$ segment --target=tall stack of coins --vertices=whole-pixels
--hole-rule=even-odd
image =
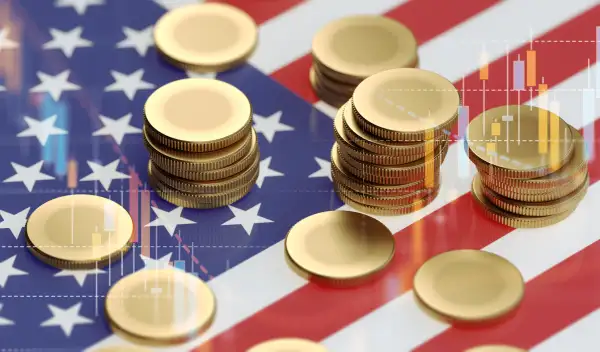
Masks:
[[[158,52],[166,61],[175,66],[183,69],[198,72],[218,72],[227,70],[241,64],[253,53],[257,43],[257,26],[253,19],[246,13],[230,5],[218,3],[203,3],[183,6],[170,11],[163,15],[154,26],[154,40]]]
[[[410,213],[430,203],[438,194],[440,183],[440,168],[446,156],[448,145],[448,134],[457,120],[460,95],[451,82],[432,72],[418,69],[404,68],[380,72],[368,78],[358,85],[351,99],[338,112],[334,122],[335,143],[332,150],[332,175],[335,189],[342,201],[365,212],[383,215],[394,215]]]
[[[228,205],[244,197],[253,186],[258,176],[259,168],[259,150],[256,134],[252,127],[252,111],[250,102],[242,92],[233,86],[221,81],[197,78],[190,78],[172,82],[159,88],[148,99],[144,108],[144,120],[143,133],[145,145],[150,155],[150,161],[148,166],[149,182],[159,196],[175,205],[192,208],[213,208]]]
[[[478,116],[469,125],[467,143],[469,157],[477,168],[479,173],[473,181],[472,194],[491,219],[515,228],[531,228],[548,226],[559,222],[571,214],[586,194],[589,183],[589,179],[583,138],[580,133],[552,112],[536,107],[515,105],[493,108]]]
[[[413,33],[404,25],[387,17],[372,15],[361,15],[347,17],[331,22],[319,31],[314,38],[312,46],[313,62],[309,77],[313,88],[320,99],[333,106],[340,107],[350,98],[357,85],[366,78],[376,73],[391,69],[407,67],[413,68],[418,66],[417,43]]]

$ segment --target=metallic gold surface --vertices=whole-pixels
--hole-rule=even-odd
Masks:
[[[527,352],[527,350],[519,348],[506,345],[487,345],[483,346],[479,346],[470,348],[463,352]]]
[[[359,84],[354,93],[352,99],[358,123],[363,129],[369,133],[389,141],[424,141],[427,133],[433,130],[436,137],[442,134],[456,122],[459,107],[461,103],[460,95],[452,83],[440,75],[426,70],[410,68],[399,68],[378,73],[369,77]]]
[[[327,352],[327,349],[323,346],[315,342],[309,340],[293,338],[282,338],[280,339],[275,339],[263,342],[259,344],[254,346],[245,352]]]
[[[514,228],[540,228],[552,225],[558,223],[568,217],[576,208],[570,210],[559,214],[550,216],[532,217],[523,216],[507,212],[499,208],[492,203],[484,196],[479,175],[475,175],[472,185],[471,192],[475,200],[481,207],[484,213],[489,219]]]
[[[370,152],[380,154],[391,156],[401,156],[405,163],[419,159],[425,156],[426,152],[426,143],[433,143],[434,147],[437,147],[448,139],[445,135],[441,135],[431,141],[419,142],[398,142],[386,141],[370,134],[362,130],[356,119],[356,117],[352,108],[352,103],[348,102],[341,108],[343,115],[343,130],[350,141]]]
[[[417,57],[417,42],[412,33],[407,27],[396,21],[382,16],[368,15],[358,15],[345,17],[329,23],[318,32],[313,39],[312,50],[313,54],[322,65],[339,74],[359,78],[366,78],[378,72],[399,67],[405,67],[415,62]]]
[[[585,168],[583,173],[573,178],[570,183],[567,183],[548,190],[543,188],[535,189],[519,189],[515,187],[511,188],[510,186],[504,185],[499,186],[499,183],[495,182],[488,182],[494,179],[484,177],[484,174],[480,173],[480,180],[483,184],[486,187],[498,194],[513,200],[525,202],[548,202],[562,198],[574,192],[585,180],[588,177],[587,168]]]
[[[516,214],[526,216],[532,216],[536,217],[557,215],[574,209],[584,197],[587,191],[589,184],[589,177],[587,177],[581,185],[573,192],[559,199],[543,202],[523,202],[510,199],[499,194],[488,188],[482,183],[481,190],[484,196],[493,204],[497,207],[505,211]]]
[[[148,135],[155,141],[172,149],[191,152],[203,152],[212,151],[227,147],[246,136],[251,128],[252,109],[248,98],[237,88],[227,83],[216,80],[197,78],[186,78],[169,83],[157,89],[147,100],[144,107],[145,124]]]
[[[355,201],[348,197],[342,192],[338,191],[335,184],[334,189],[341,200],[346,204],[355,209],[368,214],[387,216],[405,215],[419,210],[430,204],[437,197],[439,193],[438,189],[435,189],[428,197],[420,199],[410,205],[393,207],[389,206],[384,207],[368,205]]]
[[[250,152],[252,147],[256,142],[257,138],[254,130],[249,134],[231,145],[218,150],[200,153],[183,152],[171,149],[161,145],[148,136],[145,125],[143,128],[143,139],[145,146],[149,153],[150,159],[167,171],[172,170],[177,170],[180,172],[198,172],[218,170],[233,164],[239,161]]]
[[[256,154],[254,161],[248,168],[237,174],[224,179],[213,181],[191,181],[172,175],[156,166],[151,160],[148,164],[148,173],[152,175],[157,181],[169,187],[179,191],[191,193],[204,194],[226,193],[230,191],[244,186],[251,182],[251,180],[256,179],[259,171],[259,165],[260,161],[259,154]]]
[[[309,71],[309,79],[312,87],[318,97],[326,103],[334,107],[339,107],[345,103],[349,98],[352,94],[346,94],[328,90],[320,83],[313,70]]]
[[[337,193],[342,193],[347,197],[359,203],[372,206],[385,207],[394,207],[411,206],[415,203],[425,198],[428,198],[440,191],[439,190],[439,185],[432,188],[419,190],[409,193],[397,196],[374,196],[363,193],[358,190],[351,189],[334,177],[333,183],[336,183],[334,187]]]
[[[188,341],[198,336],[211,325],[216,313],[216,303],[214,294],[204,282],[192,274],[170,268],[138,271],[119,280],[108,291],[105,304],[105,312],[110,325],[114,332],[126,339],[139,344],[156,346],[167,345],[172,345]]]
[[[338,146],[337,142],[332,149],[331,154],[332,178],[335,178],[338,183],[361,193],[376,196],[386,197],[395,196],[402,196],[426,188],[425,180],[421,179],[411,183],[399,185],[382,185],[368,182],[358,178],[346,171],[342,166],[339,154],[337,151]],[[434,174],[434,184],[440,184],[440,176],[439,172]]]
[[[175,205],[187,208],[204,209],[211,209],[221,207],[232,204],[241,199],[249,193],[253,187],[258,176],[257,171],[252,178],[247,183],[243,184],[237,188],[221,193],[203,194],[184,192],[174,189],[159,181],[153,174],[149,174],[148,181],[149,185],[154,189],[158,196]]]
[[[327,76],[323,75],[314,64],[310,69],[309,74],[313,77],[315,81],[319,83],[325,90],[339,93],[341,95],[350,97],[357,85],[353,85],[346,83],[337,81]]]
[[[32,253],[47,264],[60,268],[67,269],[101,268],[121,258],[121,254],[129,250],[133,231],[133,221],[130,215],[122,206],[109,199],[93,195],[79,194],[55,198],[43,204],[34,211],[29,218],[26,225],[26,240]],[[104,228],[108,224],[112,228]]]
[[[377,220],[366,215],[349,211],[329,211],[316,214],[303,219],[294,225],[289,231],[285,240],[285,248],[291,260],[306,273],[324,280],[338,283],[345,282],[350,284],[355,280],[360,280],[380,272],[391,261],[395,248],[393,236],[390,230],[383,224]]]
[[[182,68],[200,71],[223,71],[240,64],[248,58],[255,49],[258,39],[257,26],[253,19],[246,13],[230,5],[219,3],[205,3],[183,6],[168,12],[159,19],[154,27],[154,39],[156,47],[161,54],[168,58],[171,63]]]
[[[422,303],[435,312],[451,320],[467,322],[479,322],[497,319],[505,315],[516,308],[521,302],[524,292],[524,281],[518,269],[506,259],[488,252],[475,250],[455,250],[436,255],[423,264],[415,274],[413,288],[415,294]]]
[[[537,107],[511,105],[507,107],[503,106],[490,109],[474,118],[470,123],[467,129],[467,141],[469,152],[469,156],[476,166],[484,172],[495,177],[503,177],[517,179],[525,179],[545,176],[558,170],[552,164],[550,153],[544,154],[539,152],[539,116],[543,109]],[[560,133],[557,149],[557,154],[554,158],[561,167],[570,159],[574,149],[574,138],[572,134],[572,130],[562,119],[558,119],[558,129]],[[499,131],[499,135],[493,136],[492,124],[497,124]],[[502,122],[502,116],[512,116],[513,122]]]

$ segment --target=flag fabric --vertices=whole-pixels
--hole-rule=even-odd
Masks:
[[[600,25],[599,0],[366,0],[223,0],[248,12],[259,25],[259,46],[247,64],[229,72],[201,76],[228,82],[241,89],[252,102],[261,155],[260,177],[249,195],[231,206],[212,210],[182,209],[159,199],[147,186],[147,155],[141,139],[142,105],[154,89],[174,80],[198,75],[171,67],[158,57],[152,41],[152,26],[165,11],[197,0],[1,0],[0,5],[0,145],[0,351],[93,351],[98,347],[131,345],[112,333],[103,314],[104,298],[111,284],[137,270],[173,265],[206,280],[216,295],[218,307],[215,322],[205,334],[181,346],[159,350],[237,352],[274,337],[297,337],[321,342],[331,351],[349,352],[376,351],[461,351],[481,344],[507,344],[538,352],[596,351],[600,343],[600,232],[596,223],[600,200],[600,162],[594,158],[589,161],[590,189],[575,213],[559,224],[542,229],[520,230],[487,221],[468,193],[475,169],[463,160],[464,148],[453,142],[443,167],[440,195],[431,205],[407,216],[377,217],[395,233],[397,253],[381,279],[352,289],[324,288],[305,281],[286,266],[282,242],[288,229],[304,217],[327,210],[347,209],[332,191],[329,155],[334,140],[332,123],[335,110],[315,97],[308,80],[311,40],[318,29],[333,19],[355,14],[384,14],[411,27],[419,43],[420,67],[437,72],[452,81],[462,93],[470,119],[490,107],[508,104],[537,104],[541,90],[532,85],[515,91],[510,88],[512,62],[536,54],[535,83],[547,85],[546,98],[560,109],[560,116],[587,136],[600,132],[600,122],[584,101],[597,76],[596,27]],[[456,328],[432,318],[418,308],[411,292],[413,272],[428,258],[442,252],[460,248],[482,249],[501,255],[517,265],[526,281],[525,298],[513,317],[495,326]],[[32,211],[49,199],[73,193],[95,194],[112,199],[129,210],[136,224],[136,244],[123,260],[101,270],[75,271],[53,269],[33,257],[27,249],[23,227]],[[479,73],[481,55],[487,57],[487,79],[482,83]],[[587,148],[597,152],[600,146],[593,138]]]

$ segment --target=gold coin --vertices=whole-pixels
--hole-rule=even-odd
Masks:
[[[505,345],[486,345],[484,346],[479,346],[470,348],[464,352],[527,352],[527,350],[511,346]]]
[[[327,349],[323,346],[315,342],[309,340],[294,338],[283,338],[279,339],[275,339],[264,342],[254,346],[245,352],[327,352]]]
[[[357,120],[361,128],[367,132],[388,141],[411,141],[420,142],[425,141],[428,134],[433,132],[435,137],[448,133],[458,117],[458,108],[462,102],[459,93],[451,82],[434,72],[411,68],[400,68],[377,73],[367,78],[357,86],[352,98]]]
[[[379,272],[391,261],[395,248],[393,236],[390,230],[383,224],[374,218],[356,212],[346,211],[329,211],[319,213],[305,218],[294,225],[289,231],[285,240],[285,248],[291,260],[307,274],[328,282],[350,284],[357,280],[362,280]]]
[[[481,207],[485,216],[496,222],[515,228],[541,228],[555,224],[565,219],[576,209],[576,204],[574,208],[559,214],[550,216],[543,216],[529,217],[507,212],[497,207],[488,199],[484,196],[480,176],[476,175],[474,178],[472,185],[471,192],[475,200]]]
[[[336,142],[331,151],[332,178],[336,179],[341,184],[347,187],[365,194],[384,197],[405,195],[426,188],[426,179],[421,179],[414,182],[400,185],[380,185],[362,180],[345,171],[341,163],[339,154],[337,151],[338,146]],[[433,184],[440,184],[440,172],[434,173]]]
[[[323,66],[341,75],[359,78],[366,78],[378,72],[394,68],[410,65],[417,59],[417,42],[412,32],[404,25],[387,17],[371,15],[358,15],[342,18],[331,22],[321,29],[314,37],[312,47],[312,53]]]
[[[408,163],[420,158],[424,156],[414,155],[395,155],[377,154],[367,150],[363,149],[352,143],[346,132],[344,125],[344,113],[347,109],[348,103],[345,103],[338,111],[334,120],[334,133],[336,140],[342,151],[348,154],[355,159],[365,162],[380,165],[396,165]]]
[[[170,59],[171,63],[183,68],[204,72],[209,71],[213,72],[226,70],[243,63],[253,52],[257,44],[258,36],[256,23],[249,15],[237,8],[226,4],[216,3],[206,3],[183,6],[168,12],[159,19],[154,28],[154,41],[159,52]]]
[[[108,291],[105,303],[105,312],[110,325],[114,332],[126,339],[138,344],[155,346],[179,344],[190,340],[196,337],[206,330],[212,323],[216,310],[216,304],[215,297],[208,285],[194,275],[178,270],[168,269],[138,271],[119,280]]]
[[[423,304],[437,313],[452,320],[468,322],[476,322],[487,321],[499,318],[516,308],[522,300],[524,291],[524,281],[518,269],[507,260],[499,256],[488,252],[475,250],[454,250],[437,255],[425,262],[415,274],[413,287],[415,295]]]
[[[342,193],[347,197],[359,203],[372,206],[385,207],[393,207],[412,206],[412,204],[439,192],[439,184],[427,189],[418,190],[413,192],[397,196],[372,196],[350,188],[346,186],[334,176],[333,179],[335,189],[337,193]]]
[[[571,129],[564,121],[554,114],[548,111],[537,107],[512,105],[507,107],[503,106],[490,109],[479,115],[472,120],[467,128],[469,156],[476,166],[489,175],[517,179],[524,179],[544,176],[556,171],[568,161],[574,150],[574,140]],[[555,131],[556,135],[551,138],[547,136],[541,137],[540,125],[544,125],[544,129]],[[503,122],[504,116],[510,116],[511,122]],[[540,120],[540,115],[547,116]],[[543,119],[549,120],[544,123]]]
[[[480,180],[484,186],[501,195],[510,199],[525,202],[546,202],[556,200],[564,197],[575,191],[585,180],[588,176],[586,167],[583,173],[576,176],[568,183],[558,186],[553,189],[524,189],[512,188],[506,185],[499,185],[498,183],[490,182],[493,178],[486,177],[484,173],[480,173]]]
[[[200,194],[206,194],[225,193],[244,186],[256,179],[259,171],[259,165],[260,161],[259,154],[256,154],[253,162],[250,167],[235,175],[224,179],[212,181],[191,181],[172,175],[156,166],[151,160],[148,164],[148,173],[152,175],[158,182],[179,191]]]
[[[337,82],[325,76],[316,69],[315,66],[312,66],[309,73],[311,75],[313,75],[315,81],[325,90],[338,93],[340,95],[346,96],[350,98],[353,92],[357,85],[350,85],[345,83]]]
[[[435,149],[433,155],[418,159],[409,163],[398,165],[377,165],[361,161],[344,154],[340,148],[342,158],[347,164],[351,165],[353,171],[357,172],[359,178],[363,178],[363,175],[368,174],[380,178],[387,178],[403,180],[401,183],[411,182],[424,177],[429,172],[433,173],[438,172],[445,158],[448,148],[448,143],[444,143],[439,147]],[[376,181],[374,183],[380,183]]]
[[[321,100],[330,105],[334,107],[339,107],[345,103],[349,98],[352,94],[341,94],[337,92],[328,90],[318,81],[318,79],[312,70],[309,73],[309,79],[312,87],[316,94]]]
[[[523,202],[510,199],[503,196],[486,187],[483,183],[481,186],[481,190],[484,196],[493,204],[497,207],[503,210],[514,214],[528,216],[537,216],[535,217],[556,215],[573,209],[583,199],[587,191],[589,183],[589,176],[585,180],[575,191],[560,199],[544,202]]]
[[[345,106],[340,109],[343,113],[342,124],[342,129],[347,135],[349,140],[361,147],[373,153],[399,157],[404,161],[396,164],[411,162],[424,157],[429,146],[437,147],[448,139],[446,135],[442,135],[428,141],[422,142],[396,142],[386,141],[369,134],[361,129],[356,119],[352,106],[352,102],[348,102]]]
[[[216,80],[197,78],[186,78],[169,83],[155,90],[145,103],[144,110],[145,124],[148,135],[154,140],[172,149],[191,152],[207,152],[224,148],[240,140],[250,132],[252,120],[252,112],[251,105],[245,94],[235,87],[227,83]]]
[[[26,225],[26,239],[31,252],[42,261],[52,266],[63,269],[82,269],[101,268],[121,258],[121,255],[129,250],[133,233],[133,220],[127,211],[120,205],[111,200],[94,195],[78,194],[55,198],[43,204],[34,211],[29,218]]]

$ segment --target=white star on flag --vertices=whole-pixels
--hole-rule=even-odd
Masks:
[[[140,254],[140,257],[144,263],[144,270],[150,270],[165,269],[170,268],[169,263],[171,260],[172,253],[169,253],[158,259],[154,259]]]
[[[316,171],[308,176],[309,178],[313,178],[326,177],[332,180],[331,169],[331,162],[317,157],[314,157],[315,160],[319,166],[320,169]]]
[[[104,0],[56,0],[55,5],[57,7],[71,7],[80,15],[84,15],[87,10],[88,6],[96,6],[105,4]]]
[[[8,319],[4,318],[1,315],[0,317],[0,326],[3,326],[14,325],[14,322]],[[0,311],[2,310],[3,306],[2,302],[1,304],[0,302]]]
[[[38,71],[36,74],[41,83],[30,89],[30,92],[35,93],[49,93],[55,102],[59,100],[63,92],[68,91],[73,91],[80,90],[81,87],[68,81],[68,78],[70,74],[70,70],[66,70],[54,76]]]
[[[22,182],[29,192],[32,191],[37,181],[50,180],[54,180],[54,177],[48,175],[41,172],[41,169],[43,165],[43,161],[40,161],[28,167],[12,162],[10,163],[16,174],[8,178],[3,181],[5,183]]]
[[[74,51],[78,48],[93,47],[93,42],[86,39],[80,38],[83,31],[83,27],[76,27],[69,31],[62,31],[54,28],[50,28],[50,33],[53,39],[43,44],[42,48],[46,50],[53,49],[60,49],[68,59],[73,56]]]
[[[68,134],[68,131],[54,126],[57,119],[57,115],[53,115],[41,121],[27,116],[24,117],[24,120],[28,127],[27,129],[17,134],[17,137],[36,137],[42,146],[45,146],[47,141],[50,136],[55,135],[64,135]]]
[[[257,114],[253,114],[254,128],[257,133],[262,133],[268,142],[270,143],[273,141],[274,137],[277,132],[294,131],[294,128],[280,122],[282,115],[282,111],[279,111],[267,117],[263,117]]]
[[[18,43],[15,42],[7,38],[10,31],[8,28],[2,28],[4,29],[0,29],[0,51],[4,50],[5,49],[13,49],[19,47]]]
[[[0,222],[0,229],[9,229],[13,236],[14,236],[17,240],[21,232],[27,221],[27,216],[31,208],[29,207],[15,214],[10,213],[2,210],[0,210],[0,215],[2,218],[2,222]]]
[[[121,160],[117,159],[108,164],[102,165],[91,161],[87,161],[88,165],[92,171],[92,173],[80,179],[80,181],[97,181],[108,191],[113,180],[118,179],[127,179],[131,177],[125,174],[118,171],[117,170],[120,161]]]
[[[75,326],[78,325],[92,324],[94,321],[79,314],[82,304],[83,303],[79,302],[69,308],[65,309],[49,304],[48,307],[53,316],[40,324],[41,327],[48,327],[59,326],[64,333],[68,338],[70,336]]]
[[[8,280],[11,276],[21,276],[28,275],[28,273],[24,271],[14,268],[14,263],[16,259],[16,255],[13,256],[1,262],[0,263],[0,288],[4,288]]]
[[[132,118],[132,114],[130,113],[121,117],[117,119],[113,119],[105,116],[99,116],[100,120],[104,126],[91,134],[94,136],[105,136],[110,135],[119,145],[122,143],[123,139],[126,134],[137,134],[141,133],[142,129],[129,125]]]
[[[250,235],[252,231],[255,224],[266,223],[272,223],[273,221],[269,219],[262,217],[258,215],[261,204],[260,203],[247,210],[243,210],[232,206],[228,206],[234,215],[234,217],[221,225],[227,226],[236,225],[241,225],[244,229],[247,234]]]
[[[107,92],[122,91],[129,99],[129,100],[133,100],[138,90],[145,90],[152,89],[156,87],[154,84],[142,80],[144,73],[144,69],[139,69],[134,72],[128,75],[112,70],[110,72],[115,82],[106,87],[105,87],[104,91]]]
[[[270,168],[270,164],[272,157],[268,157],[266,158],[260,162],[259,167],[259,174],[257,179],[256,184],[260,189],[266,177],[279,177],[284,176],[284,174],[278,171],[271,169]]]
[[[178,225],[194,224],[197,223],[182,216],[183,207],[178,207],[168,212],[160,209],[156,207],[151,207],[151,208],[156,216],[156,219],[144,226],[149,227],[163,226],[168,232],[173,237],[175,230]]]
[[[153,26],[149,26],[145,28],[140,30],[136,30],[128,27],[123,27],[123,33],[125,34],[126,38],[121,41],[117,43],[116,48],[131,48],[135,49],[137,53],[141,56],[145,56],[149,48],[154,45],[153,38]]]
[[[63,270],[59,272],[54,275],[56,277],[65,277],[72,276],[80,286],[83,287],[86,279],[88,275],[95,275],[104,274],[106,271],[99,269],[94,269],[90,270]]]

